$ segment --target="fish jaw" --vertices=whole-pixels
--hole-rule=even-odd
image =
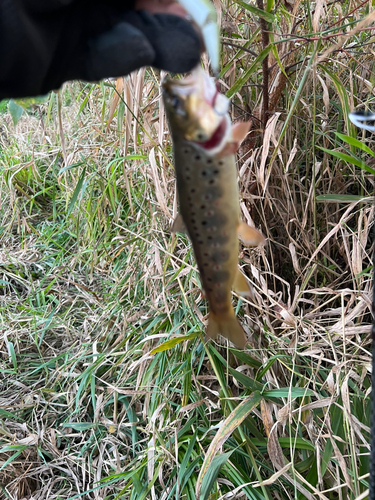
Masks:
[[[208,140],[204,142],[193,141],[197,147],[203,149],[208,156],[212,157],[221,156],[225,156],[225,151],[228,144],[231,144],[231,124],[230,120],[229,115],[224,116],[214,132]],[[235,152],[231,150],[230,153],[232,154]],[[221,153],[224,152],[224,155]]]

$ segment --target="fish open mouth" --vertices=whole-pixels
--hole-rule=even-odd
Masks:
[[[216,149],[223,141],[227,133],[228,125],[228,120],[224,116],[217,128],[209,140],[203,142],[193,141],[198,145],[206,150]]]

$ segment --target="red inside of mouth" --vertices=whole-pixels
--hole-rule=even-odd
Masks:
[[[223,118],[218,127],[212,136],[209,140],[205,142],[200,142],[196,144],[198,144],[205,149],[211,149],[217,147],[221,142],[225,134],[227,125],[227,122],[225,118]]]

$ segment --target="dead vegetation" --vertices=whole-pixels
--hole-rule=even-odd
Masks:
[[[14,127],[8,113],[0,114],[0,241],[0,442],[0,487],[4,498],[30,500],[88,498],[96,499],[201,498],[300,499],[365,499],[368,486],[371,298],[372,292],[371,232],[373,223],[373,136],[352,127],[347,113],[355,107],[370,104],[373,94],[373,32],[368,2],[280,2],[266,14],[272,50],[265,47],[259,16],[242,4],[214,0],[222,21],[224,45],[220,85],[232,98],[232,120],[252,120],[252,132],[237,156],[243,219],[261,229],[269,241],[264,251],[240,249],[240,265],[254,287],[254,300],[238,300],[238,313],[249,336],[249,349],[241,353],[223,342],[203,344],[203,328],[207,310],[189,241],[185,238],[173,239],[168,231],[177,209],[169,136],[160,96],[160,74],[142,70],[125,79],[97,84],[69,84],[24,115]],[[268,51],[268,87],[264,78],[264,50]]]

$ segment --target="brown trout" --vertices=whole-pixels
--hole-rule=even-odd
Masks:
[[[234,153],[248,132],[249,124],[243,123],[231,124],[229,113],[229,100],[217,90],[215,82],[199,67],[188,77],[181,80],[166,79],[162,85],[164,101],[173,143],[174,157],[180,212],[172,227],[172,232],[187,232],[191,239],[205,295],[209,303],[209,316],[206,334],[210,338],[216,338],[219,333],[239,347],[244,348],[246,344],[246,336],[236,317],[231,301],[231,288],[241,294],[248,294],[249,286],[238,268],[238,236],[248,246],[257,246],[265,241],[263,235],[255,229],[240,221],[239,193]]]

